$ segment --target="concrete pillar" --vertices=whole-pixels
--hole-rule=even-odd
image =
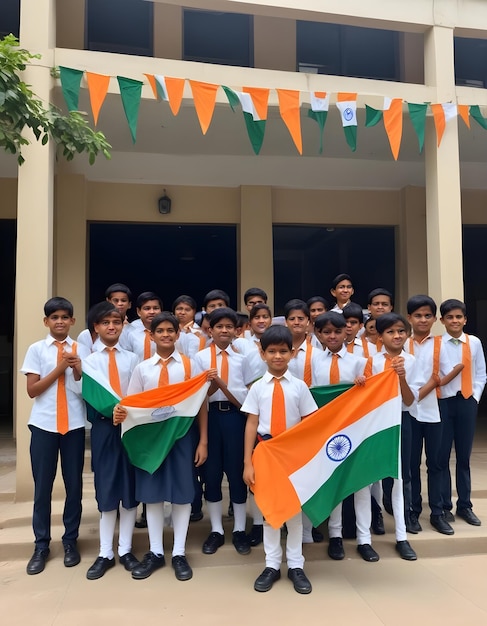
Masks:
[[[153,53],[154,57],[181,60],[183,57],[183,11],[182,7],[163,4],[156,2],[153,5],[153,34],[154,40]]]
[[[273,311],[274,304],[273,240],[272,235],[272,191],[270,187],[244,186],[241,190],[241,215],[240,222],[239,255],[240,262],[239,271],[239,289],[241,296],[240,308],[243,308],[243,294],[249,287],[260,287],[268,294],[268,303]]]
[[[26,134],[31,143],[22,150],[26,162],[19,168],[18,183],[17,248],[15,310],[14,363],[15,386],[14,403],[14,421],[17,443],[16,497],[18,501],[31,498],[33,489],[29,457],[29,432],[26,425],[29,417],[32,401],[27,397],[25,377],[18,373],[28,346],[47,334],[42,322],[44,302],[52,295],[53,267],[53,204],[54,150],[52,142],[43,147],[33,136]],[[23,77],[40,99],[47,103],[51,98],[52,81],[49,69],[52,65],[55,27],[55,0],[23,0],[21,7],[20,34],[20,45],[34,53],[42,54],[41,64],[28,65]]]
[[[296,23],[294,20],[254,15],[254,68],[281,70],[294,72],[296,69]],[[269,36],[271,32],[273,36]]]
[[[425,144],[427,251],[427,259],[429,294],[439,303],[445,299],[453,297],[463,299],[462,221],[458,127],[455,121],[448,122],[440,147],[438,149],[433,120],[429,118],[427,124]],[[437,86],[437,103],[456,102],[454,70],[453,41],[453,28],[435,26],[425,36],[425,74],[426,84]]]

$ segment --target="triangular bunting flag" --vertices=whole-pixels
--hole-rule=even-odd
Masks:
[[[80,85],[83,74],[83,71],[60,66],[60,77],[63,95],[69,111],[77,111],[79,98]]]
[[[479,105],[474,105],[470,106],[470,116],[483,128],[487,130],[487,121],[482,115]]]
[[[203,134],[206,134],[212,119],[216,101],[216,94],[218,89],[218,85],[189,80],[191,88],[195,107],[198,118]]]
[[[230,105],[233,111],[237,105],[241,105],[250,141],[255,154],[259,154],[264,139],[266,120],[260,120],[252,99],[251,94],[242,92],[235,91],[228,87],[222,86],[227,96]]]
[[[86,71],[86,76],[89,92],[90,100],[95,126],[97,125],[99,113],[106,97],[109,88],[110,76],[108,76],[87,72]]]
[[[157,91],[160,98],[169,102],[169,105],[174,116],[178,115],[182,101],[184,89],[185,79],[165,77],[161,75],[155,75]]]
[[[155,76],[151,74],[144,73],[144,75],[147,78],[153,92],[154,96],[155,99],[159,99],[159,95]]]
[[[242,90],[244,93],[248,93],[251,97],[257,113],[260,120],[267,120],[268,108],[268,104],[269,94],[270,90],[266,88],[259,88],[243,87]]]
[[[322,154],[323,150],[323,134],[329,108],[329,95],[325,92],[310,92],[310,101],[311,107],[308,111],[308,117],[314,120],[318,123],[320,130],[320,144],[319,153]]]
[[[469,105],[457,105],[458,113],[458,114],[462,119],[467,127],[470,129],[469,109]]]
[[[383,118],[383,113],[381,110],[375,109],[365,104],[366,116],[365,127],[372,127],[378,124]]]
[[[352,151],[356,151],[357,129],[356,103],[357,93],[344,93],[342,92],[337,94],[337,100],[336,105],[340,112],[346,140]]]
[[[441,104],[430,104],[434,119],[437,137],[437,145],[440,146],[446,125],[446,123],[457,116],[457,109],[456,104],[450,103],[445,103]]]
[[[384,126],[387,134],[394,159],[397,160],[400,148],[402,136],[403,119],[402,104],[402,99],[396,98],[388,102],[388,108],[384,108],[383,118],[384,120]]]
[[[140,105],[143,82],[123,77],[117,76],[117,80],[119,84],[120,92],[123,106],[131,134],[133,143],[136,141],[136,135],[138,115]]]
[[[416,133],[418,138],[420,152],[422,152],[424,144],[425,129],[427,109],[428,104],[422,104],[408,103],[408,108],[411,122]]]
[[[289,131],[299,153],[302,155],[302,140],[300,116],[300,91],[277,89],[279,104],[280,114]]]

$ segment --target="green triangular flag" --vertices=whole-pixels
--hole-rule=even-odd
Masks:
[[[422,152],[424,144],[425,128],[426,120],[426,116],[428,104],[420,104],[408,103],[408,108],[411,121],[418,138],[420,152]]]
[[[366,116],[365,127],[372,127],[378,124],[382,120],[383,114],[382,110],[377,110],[365,104],[366,112]]]
[[[320,145],[319,154],[322,154],[323,150],[323,141],[324,125],[325,127],[328,111],[320,110],[322,111],[314,111],[311,109],[309,109],[307,114],[309,118],[314,120],[318,123],[320,130]]]
[[[240,104],[240,100],[236,92],[230,88],[226,86],[222,85],[222,89],[223,89],[226,95],[229,102],[230,106],[232,109],[232,111],[235,111],[235,107],[239,106]]]
[[[140,104],[143,83],[140,81],[123,77],[117,76],[124,111],[127,119],[133,142],[134,144],[136,141],[136,134],[138,115]]]
[[[255,154],[259,154],[264,140],[266,124],[265,120],[254,119],[256,114],[250,95],[242,92],[237,92],[228,87],[221,85],[226,95],[232,110],[235,111],[235,107],[241,105],[249,139]]]
[[[78,107],[80,87],[81,80],[84,72],[80,70],[60,66],[60,76],[63,95],[69,111],[75,111],[79,110]]]
[[[470,114],[477,123],[483,128],[487,130],[487,120],[483,117],[481,113],[480,108],[478,105],[473,105],[471,106],[470,107]]]
[[[345,136],[347,143],[353,152],[357,151],[356,150],[357,140],[357,126],[354,125],[350,126],[346,126],[343,128]]]

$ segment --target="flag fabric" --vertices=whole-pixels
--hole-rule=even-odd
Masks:
[[[120,402],[121,398],[113,389],[110,384],[108,376],[108,369],[106,372],[99,368],[93,366],[88,357],[83,363],[82,390],[82,397],[86,402],[105,417],[112,418],[114,406]]]
[[[392,99],[385,96],[382,110],[374,109],[366,104],[366,118],[365,127],[372,127],[379,123],[382,118],[384,122],[384,126],[389,142],[394,159],[397,160],[398,158],[402,136],[402,125],[403,121],[402,108],[402,99],[398,98]]]
[[[253,462],[255,473],[254,493],[256,502],[271,527],[278,528],[302,509],[316,526],[323,522],[335,507],[347,497],[364,487],[386,477],[398,478],[401,474],[400,461],[400,432],[402,405],[398,379],[394,370],[388,370],[368,379],[363,387],[355,386],[321,408],[297,425],[272,439],[259,443],[254,451]]]
[[[185,79],[168,77],[160,75],[155,76],[156,89],[159,96],[162,99],[169,102],[169,105],[174,116],[177,116],[179,112],[183,97],[185,83]]]
[[[325,92],[310,92],[310,103],[311,107],[308,111],[308,117],[316,121],[320,129],[320,144],[319,153],[322,154],[323,150],[323,136],[324,128],[327,118],[329,107],[329,95]]]
[[[205,135],[210,125],[215,108],[217,91],[219,87],[218,85],[191,80],[189,80],[193,96],[194,104],[202,132]]]
[[[226,86],[222,86],[231,107],[234,111],[236,106],[241,105],[249,139],[255,154],[259,154],[264,139],[266,123],[266,119],[261,119],[258,112],[251,94],[243,91],[236,91]]]
[[[136,135],[138,116],[140,105],[143,82],[125,77],[117,76],[123,107],[129,127],[133,143],[136,143]]]
[[[89,72],[86,72],[86,76],[89,92],[90,100],[95,126],[97,125],[99,113],[106,97],[108,91],[110,80],[110,76],[102,75]]]
[[[356,107],[357,93],[345,93],[341,92],[337,94],[337,100],[336,105],[340,112],[346,140],[352,151],[356,151],[357,133],[357,120]]]
[[[444,103],[440,104],[431,104],[431,109],[433,114],[437,137],[437,144],[439,148],[446,127],[446,123],[457,116],[457,105],[453,103]]]
[[[480,109],[479,105],[474,105],[470,106],[470,114],[473,119],[484,129],[487,130],[487,122],[486,118],[484,118],[480,110]]]
[[[123,398],[120,403],[128,412],[128,416],[122,424],[122,442],[132,464],[152,474],[157,470],[169,453],[175,442],[186,435],[206,397],[209,386],[207,379],[207,372],[203,373],[186,381],[153,389]]]
[[[417,103],[408,103],[408,109],[410,117],[411,122],[416,133],[418,138],[420,152],[422,152],[424,144],[425,132],[427,109],[428,105],[425,103],[421,104]]]
[[[277,89],[280,114],[289,132],[298,151],[302,155],[303,150],[302,147],[302,139],[300,115],[300,92],[295,90]]]
[[[84,72],[81,70],[59,66],[60,73],[60,77],[63,95],[64,97],[69,111],[77,111],[78,109],[79,96],[81,80]]]
[[[339,383],[339,384],[323,386],[314,387],[310,387],[310,391],[318,407],[320,408],[324,406],[330,402],[349,389],[353,388],[354,384],[343,383]]]
[[[470,129],[469,109],[469,105],[459,105],[461,104],[457,105],[458,114],[462,119],[467,127]]]

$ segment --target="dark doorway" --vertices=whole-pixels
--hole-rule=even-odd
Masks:
[[[395,235],[393,227],[371,228],[336,228],[313,226],[273,226],[275,313],[282,314],[283,306],[290,298],[301,298],[305,300],[315,295],[321,295],[332,304],[330,289],[333,278],[340,273],[346,273],[351,276],[355,291],[353,300],[366,308],[367,302],[367,293],[377,287],[383,287],[394,293],[395,289]]]
[[[175,298],[183,294],[191,295],[200,306],[205,294],[212,289],[218,288],[228,292],[233,307],[237,306],[237,250],[235,226],[203,225],[159,225],[92,223],[89,227],[89,305],[93,304],[103,299],[106,287],[119,281],[128,285],[135,298],[143,291],[154,291],[163,299],[164,307],[169,310]],[[136,313],[133,308],[131,312],[133,317]]]
[[[2,298],[0,298],[0,433],[11,433],[13,424],[13,349],[14,315],[15,272],[16,254],[16,220],[0,220],[0,283],[2,287]]]

